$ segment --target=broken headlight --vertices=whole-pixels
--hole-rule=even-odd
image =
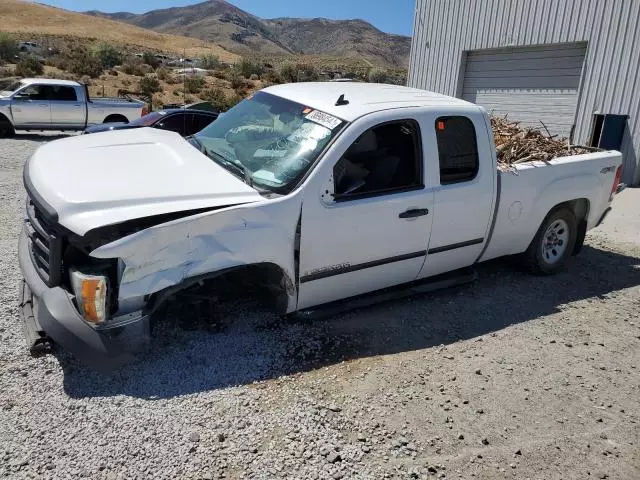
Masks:
[[[100,275],[86,274],[77,270],[73,269],[70,272],[70,279],[73,292],[75,296],[78,309],[84,320],[95,326],[101,325],[105,321],[107,316],[108,296],[108,277],[105,275]]]

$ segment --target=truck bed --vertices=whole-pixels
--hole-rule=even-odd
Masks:
[[[520,253],[525,251],[548,212],[564,198],[584,199],[588,210],[587,221],[587,230],[596,226],[609,206],[609,198],[615,175],[615,165],[620,163],[621,153],[613,151],[599,152],[555,158],[547,162],[536,161],[508,166],[499,166],[497,174],[498,190],[496,212],[492,227],[491,240],[481,260],[483,261],[500,256]]]

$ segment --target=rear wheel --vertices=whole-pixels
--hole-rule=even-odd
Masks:
[[[577,237],[577,221],[573,211],[567,208],[560,208],[551,212],[545,219],[525,254],[523,259],[526,266],[532,273],[546,275],[554,274],[564,269],[574,249]]]
[[[128,119],[125,116],[121,115],[110,115],[104,119],[103,123],[129,123]]]
[[[0,138],[10,137],[14,135],[15,131],[13,126],[9,121],[9,120],[0,116]]]

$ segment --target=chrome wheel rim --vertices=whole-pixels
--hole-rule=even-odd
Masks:
[[[552,265],[556,263],[562,258],[566,251],[569,239],[569,227],[566,221],[561,219],[557,219],[550,224],[545,233],[542,240],[542,259],[548,264]]]

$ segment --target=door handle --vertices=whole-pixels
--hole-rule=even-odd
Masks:
[[[49,107],[49,104],[39,104],[40,107]]]
[[[426,209],[410,209],[400,214],[399,213],[399,218],[404,219],[414,218],[427,215],[429,214],[429,210],[425,208]]]

